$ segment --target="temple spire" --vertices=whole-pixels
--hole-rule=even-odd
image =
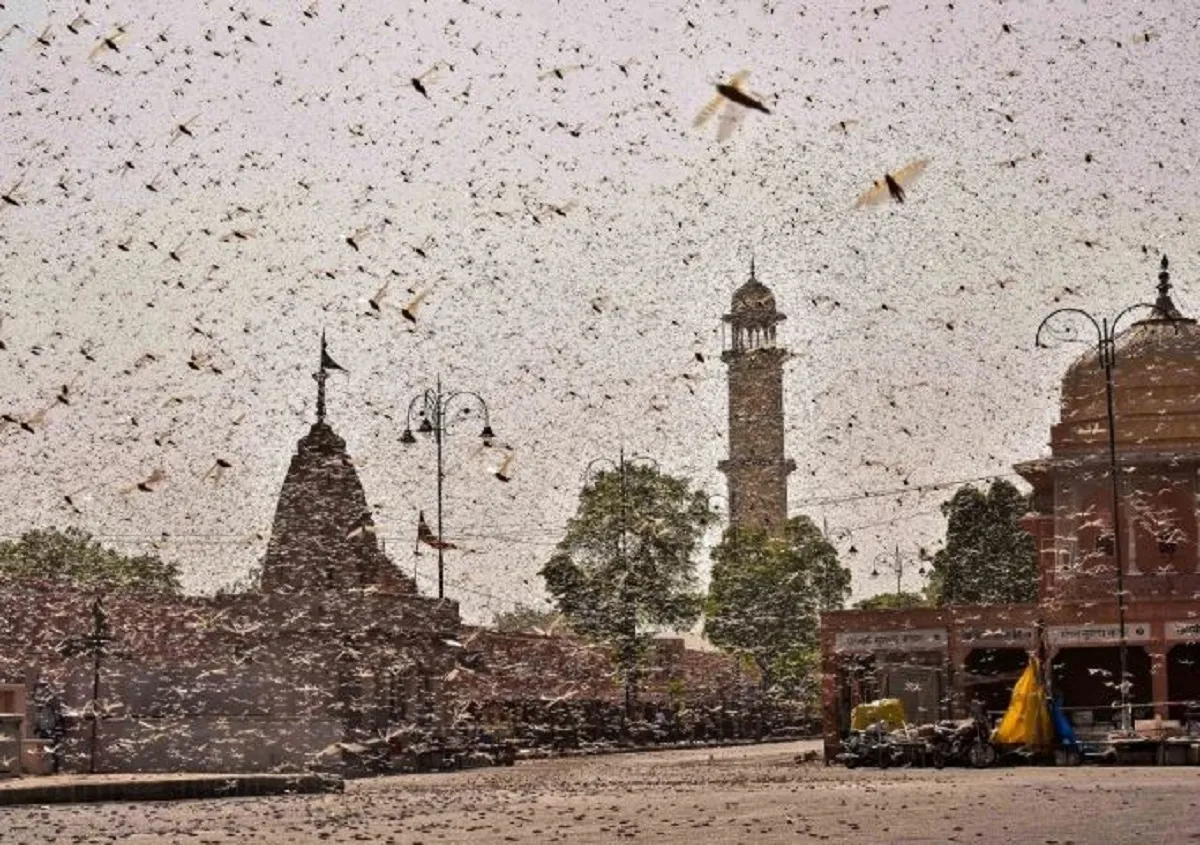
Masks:
[[[750,264],[750,282],[756,281],[755,264],[755,258],[753,252],[752,252]]]
[[[324,365],[324,361],[327,356],[325,334],[323,329],[321,337],[321,357],[318,371],[313,375],[318,384],[317,399],[317,422],[323,424],[326,412],[326,407],[325,384],[327,377]]]

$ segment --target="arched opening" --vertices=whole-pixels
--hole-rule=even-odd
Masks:
[[[1182,721],[1200,721],[1200,643],[1182,643],[1171,648],[1167,655],[1167,682],[1169,705],[1169,718]]]
[[[979,700],[988,714],[995,718],[1006,710],[1010,702],[1013,687],[1028,664],[1028,652],[1023,648],[977,648],[969,652],[962,666],[964,695],[967,705]]]
[[[1056,696],[1061,696],[1064,708],[1078,727],[1103,726],[1115,726],[1119,721],[1120,692],[1118,687],[1120,672],[1119,647],[1079,647],[1062,649],[1054,658],[1052,664],[1053,691]],[[1130,701],[1133,706],[1133,718],[1152,718],[1151,693],[1151,661],[1144,648],[1130,645],[1127,649],[1127,668],[1131,684]]]

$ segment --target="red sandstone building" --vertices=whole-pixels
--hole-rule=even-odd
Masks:
[[[966,717],[970,701],[979,698],[989,710],[1002,710],[1041,628],[1053,686],[1079,729],[1104,729],[1118,722],[1119,628],[1116,560],[1121,560],[1125,595],[1126,641],[1134,718],[1185,718],[1200,705],[1200,556],[1196,553],[1200,500],[1200,330],[1194,320],[1181,318],[1171,301],[1169,280],[1163,270],[1156,309],[1116,337],[1113,382],[1120,532],[1114,532],[1105,376],[1095,350],[1072,363],[1062,382],[1060,421],[1051,428],[1049,456],[1015,466],[1032,487],[1032,509],[1022,522],[1035,539],[1039,574],[1038,603],[1026,605],[965,606],[899,611],[845,611],[828,614],[822,622],[823,718],[827,753],[834,751],[849,725],[850,707],[882,696],[902,698],[910,722]],[[1121,556],[1116,555],[1116,533],[1122,541]]]

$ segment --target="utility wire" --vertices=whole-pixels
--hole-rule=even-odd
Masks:
[[[1019,473],[1009,472],[881,490],[866,491],[854,494],[815,496],[791,501],[796,506],[816,506],[853,503],[879,498],[917,494],[967,484],[1018,477]],[[233,534],[205,532],[145,534],[141,533],[121,533],[89,534],[90,539],[151,544],[183,543],[215,545],[234,545],[266,542],[270,535],[270,530],[263,530],[261,539],[249,533]],[[474,525],[454,534],[459,538],[475,540],[490,540],[531,545],[554,545],[561,534],[561,526],[531,526],[527,529],[519,524],[498,532],[471,533],[477,530],[496,526]],[[396,535],[380,535],[381,539],[398,542],[408,542],[412,537]],[[0,540],[19,540],[24,534],[0,533]],[[897,517],[876,524],[889,524],[909,517]],[[542,535],[548,539],[536,539],[535,535]]]
[[[798,500],[793,504],[802,505],[816,505],[843,504],[877,498],[926,492],[965,484],[1009,478],[1018,477],[1018,473],[1010,472],[949,481],[907,486],[888,490],[866,491],[862,493],[839,496],[814,497]]]

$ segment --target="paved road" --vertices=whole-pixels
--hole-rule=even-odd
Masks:
[[[799,751],[816,747],[815,742],[794,744],[534,761],[506,769],[484,769],[445,775],[405,776],[350,782],[345,794],[195,801],[172,804],[119,804],[13,808],[0,811],[0,839],[7,845],[49,843],[281,843],[588,843],[677,842],[699,845],[828,841],[842,843],[1033,843],[1039,845],[1078,843],[1200,843],[1200,768],[1015,768],[984,770],[853,770],[792,762]]]

